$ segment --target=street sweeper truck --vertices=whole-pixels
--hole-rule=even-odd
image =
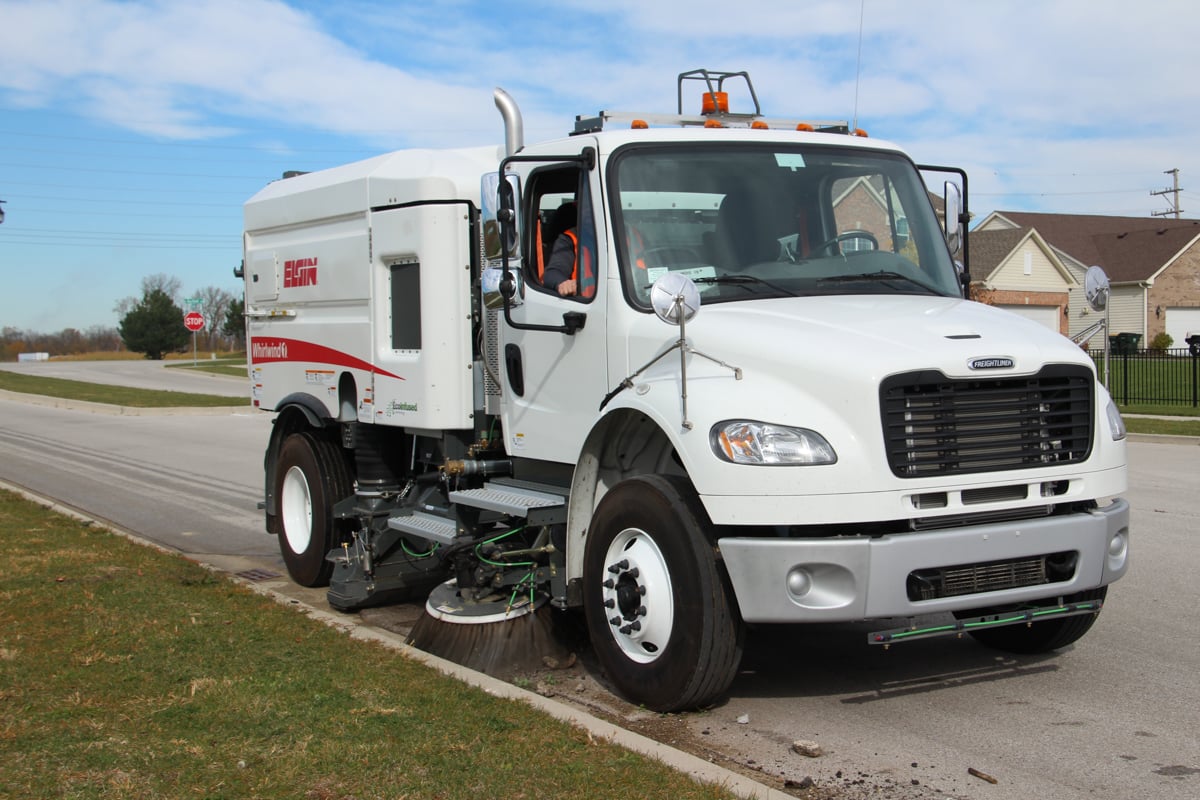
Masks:
[[[526,145],[519,108],[501,89],[494,96],[506,130],[504,146],[404,151],[272,182],[246,203],[243,265],[252,403],[276,416],[265,454],[265,520],[296,583],[328,587],[329,604],[344,612],[404,600],[423,600],[429,624],[453,638],[469,631],[503,631],[539,615],[582,616],[605,680],[630,701],[658,710],[695,708],[718,701],[737,675],[746,626],[767,623],[864,623],[867,642],[883,646],[948,632],[1016,653],[1050,651],[1074,642],[1094,624],[1108,589],[1128,568],[1129,528],[1124,424],[1087,355],[1066,337],[1025,318],[966,299],[966,174],[946,167],[919,168],[899,148],[840,121],[764,117],[747,73],[698,70],[679,75],[677,113],[582,115],[563,138]]]

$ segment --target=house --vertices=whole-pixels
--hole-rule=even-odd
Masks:
[[[1024,297],[1007,293],[1028,290],[1030,304],[1049,305],[1055,292],[1052,272],[1042,268],[1038,252],[1044,243],[1054,257],[1046,256],[1049,268],[1061,265],[1072,278],[1062,283],[1068,293],[1066,334],[1074,335],[1089,327],[1096,319],[1082,295],[1083,274],[1090,265],[1103,267],[1111,282],[1109,334],[1136,333],[1143,348],[1161,331],[1171,335],[1174,347],[1183,347],[1186,336],[1200,333],[1200,220],[998,211],[990,213],[971,233],[971,271],[982,292],[995,291],[1006,307]],[[1094,338],[1090,342],[1093,346],[1101,340]]]
[[[1078,289],[1082,282],[1082,272],[1077,278],[1036,228],[1024,227],[994,228],[974,230],[970,235],[971,299],[1006,309],[1026,317],[1065,335],[1070,335],[1071,292]]]

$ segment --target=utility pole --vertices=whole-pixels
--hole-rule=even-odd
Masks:
[[[1170,170],[1164,171],[1164,174],[1168,174],[1173,176],[1173,187],[1151,192],[1151,196],[1158,196],[1172,194],[1173,198],[1172,204],[1174,208],[1164,211],[1152,211],[1151,216],[1165,216],[1173,214],[1176,219],[1179,219],[1183,210],[1180,207],[1179,194],[1181,190],[1179,184],[1179,169],[1175,168]]]

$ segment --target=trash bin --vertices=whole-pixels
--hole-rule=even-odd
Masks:
[[[1141,334],[1125,332],[1110,336],[1110,346],[1111,352],[1115,355],[1132,355],[1136,354],[1141,336]]]
[[[1189,346],[1190,354],[1193,356],[1200,357],[1200,333],[1193,333],[1189,332],[1185,339],[1186,344]]]

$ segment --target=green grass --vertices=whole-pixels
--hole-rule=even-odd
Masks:
[[[166,368],[222,375],[248,379],[247,362],[244,356],[240,358],[198,360],[194,365],[190,362],[180,362],[165,364]]]
[[[48,511],[0,491],[0,561],[7,566],[0,592],[0,798],[294,798],[301,800],[395,798],[715,798],[731,796],[715,787],[700,785],[654,761],[590,737],[515,700],[497,698],[446,677],[379,644],[357,640],[187,562]]]
[[[4,370],[0,370],[0,389],[9,391],[123,406],[145,408],[186,407],[224,407],[248,404],[248,400],[233,397],[168,391],[157,391],[38,376]]]
[[[1200,419],[1194,420],[1173,420],[1125,417],[1124,421],[1128,432],[1132,433],[1183,436],[1200,436]]]
[[[1200,360],[1189,356],[1168,357],[1162,356],[1128,357],[1113,356],[1108,384],[1112,396],[1119,404],[1142,405],[1157,409],[1148,413],[1171,414],[1166,405],[1158,403],[1159,399],[1169,398],[1191,410],[1193,379],[1200,385]],[[1095,360],[1097,372],[1102,381],[1104,377],[1104,361],[1101,357]],[[1157,401],[1150,404],[1147,400]]]

